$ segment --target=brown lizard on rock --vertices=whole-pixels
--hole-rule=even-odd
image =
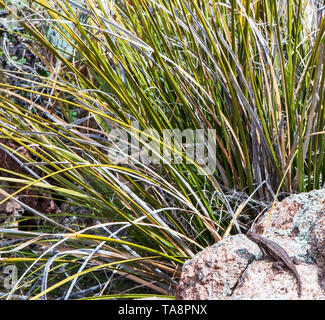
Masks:
[[[294,264],[298,264],[299,262],[295,257],[291,258],[285,250],[285,249],[276,243],[261,236],[253,232],[249,231],[245,234],[249,239],[257,244],[261,250],[263,254],[263,256],[268,255],[276,261],[272,264],[277,270],[281,271],[283,266],[286,266],[295,276],[297,280],[298,286],[298,294],[301,298],[302,285],[300,277]]]

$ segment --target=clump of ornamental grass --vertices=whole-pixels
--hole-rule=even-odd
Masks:
[[[18,202],[28,214],[20,220],[37,221],[31,229],[2,226],[4,245],[1,249],[1,262],[18,267],[18,277],[5,297],[10,298],[20,295],[24,298],[44,299],[50,296],[63,299],[94,297],[98,299],[152,295],[173,296],[182,264],[197,252],[232,233],[240,232],[242,226],[281,195],[320,188],[324,182],[325,169],[324,46],[325,25],[321,9],[311,2],[299,1],[163,1],[123,0],[112,2],[103,1],[37,0],[13,13],[32,47],[40,46],[46,55],[34,50],[47,68],[47,73],[41,75],[35,70],[6,71],[5,76],[19,80],[20,85],[0,83],[0,137],[19,146],[14,150],[4,142],[0,144],[1,149],[19,164],[23,171],[15,172],[7,168],[1,180],[17,184],[9,193],[3,189],[0,205],[10,200]],[[35,187],[55,201],[58,209],[54,214],[46,214],[27,205],[21,199],[21,194]]]

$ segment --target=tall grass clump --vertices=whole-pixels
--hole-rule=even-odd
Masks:
[[[17,265],[19,270],[18,282],[5,296],[11,299],[15,293],[31,299],[88,297],[107,298],[143,296],[147,294],[172,296],[183,263],[197,252],[232,233],[240,232],[240,228],[279,196],[321,188],[325,181],[324,33],[325,24],[321,6],[312,1],[273,1],[115,0],[39,0],[23,6],[14,13],[30,46],[47,67],[48,75],[41,75],[34,70],[5,71],[6,77],[16,78],[20,85],[1,83],[0,127],[1,149],[21,166],[22,172],[4,169],[1,180],[17,184],[10,194],[3,190],[1,204],[11,200],[18,201],[25,213],[20,219],[31,223],[36,219],[37,225],[28,229],[3,226],[1,230],[7,242],[1,250],[2,262]],[[172,140],[175,130],[182,132],[204,132],[202,155],[212,149],[214,168],[210,171],[196,158],[188,157],[185,151],[200,144],[199,138]],[[59,209],[50,215],[25,205],[22,196],[29,190],[42,190],[45,198],[54,200]],[[20,147],[13,150],[8,141]],[[87,217],[92,223],[83,223]]]

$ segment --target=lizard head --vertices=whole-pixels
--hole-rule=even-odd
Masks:
[[[261,240],[261,236],[253,232],[249,231],[246,233],[246,237],[248,237],[248,238],[256,243],[259,243]]]

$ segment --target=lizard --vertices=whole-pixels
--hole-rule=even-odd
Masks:
[[[285,266],[292,272],[297,280],[298,288],[298,296],[301,297],[302,287],[301,279],[295,265],[300,262],[294,257],[289,257],[288,253],[278,244],[261,236],[260,235],[250,231],[245,234],[249,239],[257,244],[263,253],[263,258],[266,254],[275,260],[273,264],[274,267],[280,271],[282,271],[282,267]]]

